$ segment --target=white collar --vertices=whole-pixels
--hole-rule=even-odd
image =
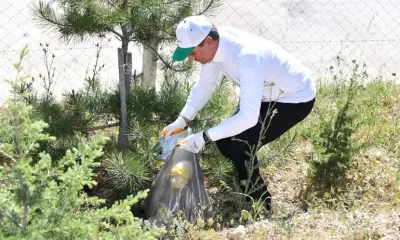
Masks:
[[[225,42],[222,36],[220,36],[219,41],[218,48],[214,57],[212,61],[213,62],[222,62],[224,58],[224,44]]]

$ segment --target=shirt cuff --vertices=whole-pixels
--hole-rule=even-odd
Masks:
[[[216,141],[226,137],[224,135],[223,133],[218,126],[215,126],[215,127],[208,129],[207,132],[211,140],[212,141]]]
[[[180,115],[184,116],[185,117],[189,120],[193,120],[193,119],[197,113],[197,110],[187,105],[186,104],[180,113]]]

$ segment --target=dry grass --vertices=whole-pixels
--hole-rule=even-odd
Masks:
[[[302,210],[301,195],[307,183],[307,174],[308,164],[304,159],[296,158],[289,159],[285,164],[274,164],[263,170],[264,177],[268,180],[270,190],[274,198],[274,210],[270,219],[257,222],[253,224],[245,225],[246,234],[239,237],[232,237],[235,227],[227,228],[220,231],[208,230],[194,231],[185,239],[324,239],[400,239],[400,187],[397,177],[397,158],[382,150],[370,149],[358,156],[352,165],[352,169],[346,176],[347,182],[341,195],[331,199],[337,201],[334,208],[328,207],[325,202],[320,199],[313,199],[311,191],[309,196],[312,202],[307,211]],[[310,148],[306,143],[301,148],[301,155],[306,156]]]
[[[386,212],[376,212],[367,208],[360,207],[349,210],[343,209],[332,210],[322,209],[318,209],[305,213],[296,214],[287,219],[264,220],[251,225],[246,226],[246,233],[237,239],[252,239],[256,240],[267,239],[400,239],[400,223],[399,208]],[[234,228],[228,228],[218,232],[211,230],[197,231],[196,234],[191,234],[188,239],[235,239],[232,235]]]

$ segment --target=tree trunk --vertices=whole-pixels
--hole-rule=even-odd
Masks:
[[[123,50],[122,48],[118,48],[118,57],[119,75],[119,79],[120,101],[120,122],[118,140],[119,149],[122,150],[126,150],[127,146],[128,146],[126,134],[127,133],[126,128],[127,130],[127,107],[126,100],[127,92],[125,68],[124,60],[126,55],[124,55]]]
[[[132,52],[131,54],[130,52],[125,55],[126,56],[125,61],[126,59],[125,68],[125,80],[126,92],[127,96],[129,95],[130,91],[132,76]]]
[[[143,55],[142,68],[143,78],[142,85],[151,88],[155,88],[156,86],[157,67],[157,63],[158,57],[152,49],[148,48],[145,46],[143,46]],[[154,40],[149,43],[149,44],[154,50],[158,50],[158,42]]]

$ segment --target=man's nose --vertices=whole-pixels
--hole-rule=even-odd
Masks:
[[[191,62],[194,60],[194,56],[190,55],[189,54],[188,60]]]

